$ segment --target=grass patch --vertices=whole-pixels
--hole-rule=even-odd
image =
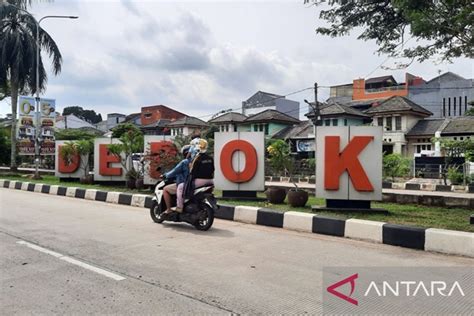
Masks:
[[[436,207],[420,205],[387,203],[372,203],[374,208],[382,208],[388,210],[389,214],[358,213],[356,212],[333,212],[321,211],[316,214],[346,219],[353,218],[380,221],[389,223],[415,226],[429,228],[438,228],[470,232],[474,232],[474,225],[469,224],[470,215],[474,212],[472,210],[459,208]],[[20,175],[0,173],[0,178],[3,179],[64,186],[69,187],[76,187],[109,191],[147,194],[151,194],[151,190],[128,190],[123,184],[113,185],[101,185],[97,184],[87,185],[76,182],[59,181],[57,177],[48,175],[44,175],[42,180],[33,180]],[[228,200],[222,201],[222,204],[233,205],[241,205],[270,208],[276,210],[283,211],[296,211],[309,213],[313,213],[311,209],[311,205],[324,205],[324,199],[314,197],[310,196],[306,207],[294,208],[286,204],[273,204],[266,202],[243,201],[237,200]],[[216,190],[214,195],[221,196],[221,192]],[[258,197],[265,197],[264,193],[259,193]]]

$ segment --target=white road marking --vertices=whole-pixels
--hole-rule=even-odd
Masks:
[[[36,250],[53,256],[57,258],[63,257],[63,255],[61,254],[47,249],[33,244],[25,241],[19,241],[16,243],[20,244],[25,245],[28,247]]]
[[[120,281],[125,279],[125,278],[121,276],[111,272],[105,270],[80,261],[66,256],[60,258],[59,259],[81,267],[86,269],[97,273],[113,279],[117,281]]]
[[[61,254],[53,251],[36,245],[25,241],[17,241],[18,244],[24,245],[30,248],[50,255],[59,259],[78,266],[83,268],[97,273],[113,279],[117,281],[125,280],[125,278],[119,275],[97,267],[91,265],[75,259]]]

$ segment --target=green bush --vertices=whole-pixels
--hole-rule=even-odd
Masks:
[[[463,173],[459,171],[459,167],[449,167],[447,173],[447,177],[451,182],[451,184],[456,185],[462,184],[463,183],[464,177]]]
[[[391,177],[394,182],[396,177],[404,177],[409,175],[410,169],[410,163],[411,163],[410,159],[404,157],[399,154],[395,154],[384,155],[383,162],[383,172],[384,178]]]

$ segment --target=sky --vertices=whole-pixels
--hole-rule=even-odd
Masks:
[[[146,1],[112,0],[94,1],[57,0],[52,2],[34,3],[30,10],[37,19],[47,15],[77,15],[80,19],[46,19],[40,24],[55,40],[63,56],[63,70],[56,78],[50,71],[47,89],[42,97],[55,99],[58,112],[67,106],[81,106],[86,109],[93,109],[105,118],[108,113],[116,112],[126,114],[139,112],[142,106],[164,104],[188,115],[207,120],[214,114],[224,109],[239,109],[242,102],[259,90],[276,94],[283,95],[311,87],[316,81],[320,87],[348,83],[355,79],[392,74],[398,82],[404,82],[405,71],[428,80],[449,70],[466,78],[473,78],[473,64],[471,60],[463,58],[441,63],[435,58],[422,63],[414,62],[407,69],[384,71],[383,67],[395,68],[396,64],[407,62],[374,53],[377,48],[376,43],[357,40],[357,31],[347,37],[331,38],[315,34],[315,28],[326,24],[318,18],[320,8],[305,5],[303,0],[245,1]],[[300,118],[308,111],[303,99],[314,100],[314,91],[306,90],[287,97],[301,103]],[[329,96],[329,88],[319,88],[318,98],[321,102]],[[7,101],[0,104],[0,116],[12,112]],[[45,64],[48,56],[42,55]]]

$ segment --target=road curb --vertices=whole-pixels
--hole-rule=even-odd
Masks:
[[[291,230],[363,240],[408,248],[454,255],[459,255],[474,258],[474,233],[428,228],[423,228],[372,221],[355,219],[341,219],[322,216],[315,214],[297,212],[291,211],[285,212],[264,208],[245,206],[220,205],[215,217],[220,219],[280,228]],[[101,191],[93,189],[86,189],[17,181],[0,180],[0,187],[12,189],[19,189],[32,192],[98,201],[115,204],[127,205],[144,208],[149,208],[152,203],[152,197],[141,194],[130,194],[126,193]]]

